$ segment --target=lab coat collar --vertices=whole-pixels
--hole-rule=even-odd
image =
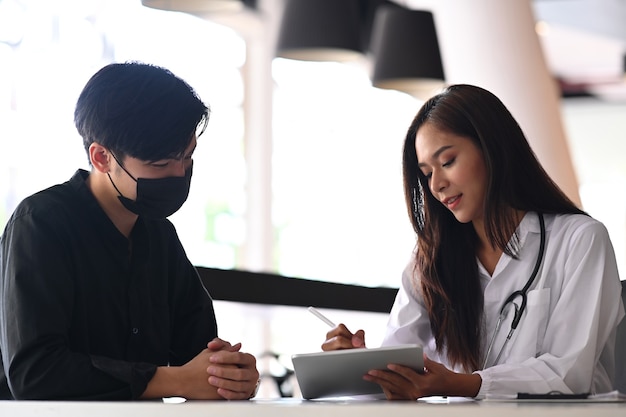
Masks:
[[[538,216],[536,212],[526,212],[516,230],[519,241],[519,252],[521,252],[530,233],[540,234],[541,232]],[[512,260],[513,258],[503,252],[492,275],[490,276],[487,271],[477,257],[477,261],[479,266],[479,274],[488,280],[495,278]]]

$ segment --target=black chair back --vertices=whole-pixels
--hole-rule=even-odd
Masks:
[[[616,339],[615,362],[616,367],[615,380],[615,389],[623,393],[626,393],[626,316],[618,326]],[[621,281],[622,285],[622,299],[626,307],[626,280],[623,281]]]

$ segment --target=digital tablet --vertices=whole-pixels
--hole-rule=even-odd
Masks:
[[[304,399],[361,395],[366,394],[383,394],[382,388],[377,384],[364,380],[363,376],[371,369],[387,369],[387,364],[397,364],[406,366],[421,372],[424,370],[422,347],[418,345],[402,345],[376,348],[363,348],[291,355],[297,381],[301,392]]]

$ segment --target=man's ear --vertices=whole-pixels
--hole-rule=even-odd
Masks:
[[[107,148],[101,145],[94,141],[89,148],[89,156],[92,166],[97,170],[103,173],[107,173],[112,169],[110,164],[111,158],[110,153]]]

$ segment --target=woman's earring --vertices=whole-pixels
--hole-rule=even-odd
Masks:
[[[421,183],[418,179],[417,188],[413,188],[413,213],[419,229],[423,229],[424,225],[424,191]]]

